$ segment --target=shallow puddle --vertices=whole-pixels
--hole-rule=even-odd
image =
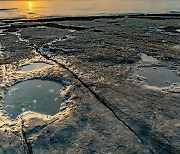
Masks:
[[[3,106],[6,113],[11,119],[15,119],[17,116],[26,111],[32,111],[40,113],[49,115],[53,115],[59,112],[59,110],[60,106],[63,101],[63,100],[60,96],[60,91],[62,91],[63,87],[62,85],[58,83],[53,81],[41,80],[35,79],[37,80],[30,80],[18,83],[11,87],[7,93],[5,95]]]
[[[34,63],[25,65],[19,68],[21,69],[18,70],[23,71],[31,71],[40,69],[44,67],[49,66],[49,64],[41,62],[37,63]]]
[[[153,56],[149,56],[143,53],[141,53],[141,55],[142,61],[151,62],[157,62],[158,60],[157,59],[152,57]]]
[[[146,83],[151,86],[162,87],[166,87],[172,85],[174,83],[179,83],[180,81],[180,77],[177,75],[172,71],[164,67],[159,67],[155,68],[149,67],[142,67],[138,68],[138,75],[142,76],[146,78]]]

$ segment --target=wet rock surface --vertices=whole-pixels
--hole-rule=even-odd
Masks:
[[[180,94],[179,71],[180,49],[175,47],[179,46],[180,34],[173,31],[169,31],[169,27],[179,27],[179,16],[167,16],[168,21],[164,15],[144,16],[140,16],[118,17],[94,17],[90,17],[59,20],[46,19],[27,21],[4,21],[0,21],[3,26],[0,35],[0,97],[1,101],[0,122],[0,153],[78,153],[160,153],[180,153],[180,118],[179,107]],[[31,109],[29,111],[23,110],[16,120],[11,120],[4,112],[3,102],[7,92],[12,86],[27,80],[48,80],[64,86],[60,93],[58,98],[63,98],[58,113],[52,115],[39,113]],[[139,73],[138,70],[143,68],[160,69],[165,68],[175,75],[167,73],[166,76],[171,76],[172,81],[168,83],[169,78],[161,79],[157,76],[158,80],[151,85],[148,78],[150,76],[156,76],[155,72],[145,71],[151,74],[148,76]],[[38,62],[42,62],[48,65],[32,69],[29,71],[20,71],[20,68]],[[161,84],[162,80],[167,81],[165,85]],[[45,108],[47,102],[43,104]],[[164,31],[160,30],[165,27]],[[22,99],[21,103],[25,103]]]

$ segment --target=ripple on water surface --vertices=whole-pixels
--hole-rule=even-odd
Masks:
[[[3,106],[6,113],[11,119],[15,119],[17,116],[26,111],[32,111],[40,113],[49,115],[53,115],[59,112],[59,110],[60,106],[63,101],[63,100],[60,96],[60,92],[62,91],[64,87],[60,84],[56,82],[52,81],[42,80],[34,79],[36,80],[29,80],[22,82],[13,85],[5,95]]]
[[[162,87],[166,87],[172,85],[174,83],[180,83],[180,77],[177,75],[172,71],[164,67],[159,67],[155,68],[149,67],[142,67],[138,68],[138,73],[141,77],[142,76],[146,78],[146,83],[151,86]]]
[[[18,70],[23,71],[31,71],[40,69],[44,67],[49,66],[49,64],[42,62],[37,62],[39,63],[34,63],[25,65],[19,68],[21,69]]]

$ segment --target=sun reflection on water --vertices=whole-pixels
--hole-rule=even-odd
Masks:
[[[33,8],[33,2],[29,1],[28,2],[28,8],[31,9]]]
[[[27,9],[29,13],[32,13],[33,11],[33,2],[29,1],[27,3]]]
[[[29,18],[35,18],[36,17],[35,8],[35,2],[29,1],[27,2],[26,3],[26,11],[27,9],[26,17]]]

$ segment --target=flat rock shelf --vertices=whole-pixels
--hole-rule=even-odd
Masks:
[[[180,136],[179,132],[180,120],[180,96],[179,77],[180,73],[179,26],[180,15],[176,13],[170,14],[125,14],[108,16],[106,15],[95,16],[39,18],[29,19],[0,19],[0,114],[0,153],[5,154],[9,153],[16,154],[22,153],[35,154],[52,154],[56,153],[61,154],[92,154],[96,153],[129,154],[180,154]],[[43,64],[36,64],[33,62],[43,62]],[[23,66],[21,71],[18,70],[19,66]]]

